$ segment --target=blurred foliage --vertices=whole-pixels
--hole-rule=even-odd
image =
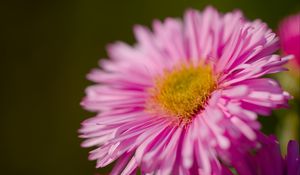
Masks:
[[[0,146],[1,154],[1,174],[10,175],[83,175],[94,174],[101,171],[94,168],[95,163],[87,160],[89,150],[80,148],[80,140],[77,133],[81,121],[93,115],[82,110],[79,103],[84,94],[84,88],[90,84],[85,78],[86,73],[92,68],[97,66],[97,62],[101,57],[105,57],[105,46],[116,40],[122,40],[133,44],[132,25],[138,24],[150,25],[153,19],[163,19],[168,16],[181,17],[185,9],[192,8],[202,9],[210,4],[224,12],[238,8],[242,10],[249,19],[260,18],[275,29],[281,18],[300,9],[300,4],[298,0],[273,1],[251,0],[149,0],[106,1],[94,0],[95,1],[81,0],[66,1],[50,0],[8,0],[0,2],[0,18],[1,24],[0,33],[1,45],[0,50],[1,66],[1,121],[0,134],[1,142]],[[269,133],[275,132],[279,117],[268,117],[261,119],[264,124],[263,130]],[[279,111],[282,115],[293,109]],[[293,105],[295,109],[297,105]]]

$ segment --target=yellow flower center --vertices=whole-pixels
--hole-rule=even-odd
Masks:
[[[212,74],[211,68],[207,66],[200,66],[186,65],[184,64],[179,67],[174,69],[170,71],[165,71],[164,74],[156,79],[155,85],[150,91],[151,96],[151,100],[150,110],[153,110],[154,104],[158,104],[160,110],[168,114],[179,117],[179,119],[184,121],[188,121],[197,113],[202,109],[203,109],[206,103],[212,92],[216,87],[216,83],[215,79]]]

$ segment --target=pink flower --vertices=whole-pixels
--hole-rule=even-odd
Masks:
[[[272,109],[286,107],[289,96],[287,92],[282,91],[278,83],[271,79],[261,77],[268,74],[286,70],[282,67],[290,58],[271,54],[278,49],[278,40],[265,23],[258,20],[251,22],[244,19],[240,11],[236,11],[222,15],[209,6],[202,13],[195,10],[187,10],[183,20],[168,18],[164,22],[154,21],[153,31],[141,26],[137,26],[133,29],[138,43],[132,46],[119,42],[108,47],[109,60],[105,59],[100,60],[100,69],[95,69],[88,75],[88,79],[98,83],[87,88],[86,96],[82,102],[83,107],[90,111],[97,112],[96,116],[83,122],[80,131],[86,140],[82,143],[83,147],[98,147],[90,153],[89,160],[97,160],[97,167],[103,167],[117,160],[116,165],[110,174],[132,174],[139,168],[143,173],[168,174],[230,174],[224,167],[227,157],[220,154],[238,145],[239,150],[246,150],[251,144],[255,144],[260,125],[256,119],[258,114],[269,115]]]
[[[290,16],[288,17],[282,21],[279,27],[279,33],[280,41],[282,49],[285,54],[293,54],[295,57],[295,61],[299,68],[300,66],[300,13],[297,14],[292,16]]]
[[[261,142],[259,148],[251,153],[249,152],[243,155],[239,155],[242,157],[235,157],[235,160],[232,160],[232,165],[239,174],[244,175],[300,175],[300,161],[299,144],[295,141],[289,141],[287,151],[287,155],[282,158],[279,144],[276,138],[273,136],[267,137],[263,136],[260,138]]]

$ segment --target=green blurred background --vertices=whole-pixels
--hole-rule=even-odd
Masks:
[[[260,18],[275,29],[280,19],[289,14],[300,10],[300,0],[282,0],[274,1],[252,0],[149,0],[129,0],[125,1],[109,0],[80,1],[76,0],[8,0],[0,2],[0,17],[1,25],[0,29],[1,87],[1,107],[0,148],[1,152],[0,159],[0,174],[7,175],[90,175],[101,171],[94,169],[95,163],[87,160],[89,149],[80,148],[80,140],[77,135],[77,131],[80,126],[80,122],[93,114],[83,111],[79,105],[80,100],[84,95],[84,88],[91,83],[84,78],[90,69],[97,66],[98,59],[106,56],[105,45],[120,39],[133,44],[132,25],[138,24],[150,25],[153,19],[163,19],[168,16],[181,17],[184,10],[191,7],[201,9],[210,4],[224,12],[238,8],[242,9],[249,19]],[[264,128],[265,132],[275,132],[278,117],[266,119]]]

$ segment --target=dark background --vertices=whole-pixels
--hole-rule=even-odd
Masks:
[[[144,24],[149,26],[154,19],[163,19],[168,16],[181,17],[185,9],[192,7],[202,10],[209,3],[224,12],[238,8],[242,9],[249,19],[260,18],[275,29],[280,19],[287,15],[295,12],[300,9],[300,0],[280,0],[276,1],[250,0],[146,0],[96,0],[92,1],[84,0],[59,0],[9,0],[0,2],[0,60],[1,95],[0,128],[0,175],[91,175],[101,171],[94,169],[95,163],[87,160],[89,149],[80,148],[80,140],[76,134],[82,120],[93,115],[82,110],[79,103],[84,94],[84,88],[91,83],[84,78],[90,69],[97,66],[97,61],[106,55],[104,46],[119,39],[133,44],[132,25],[137,24]],[[275,127],[270,125],[265,128],[270,131]]]

